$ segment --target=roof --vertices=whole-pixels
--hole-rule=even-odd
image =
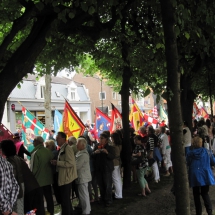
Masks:
[[[54,100],[63,100],[67,97],[68,93],[68,89],[67,88],[71,83],[75,84],[77,91],[78,97],[81,99],[78,101],[89,101],[89,97],[88,97],[84,88],[84,85],[73,81],[72,80],[67,78],[55,77],[53,75],[52,79],[51,88],[51,99]],[[23,83],[21,83],[21,88],[15,87],[13,91],[12,91],[10,95],[10,99],[13,98],[22,99],[20,98],[29,99],[35,99],[36,92],[37,88],[37,84],[36,75],[29,74],[28,77],[23,79]]]
[[[71,79],[64,77],[53,76],[51,77],[52,79],[52,83],[55,83],[67,85],[71,83],[72,81]],[[28,75],[28,76],[22,80],[37,82],[37,77],[38,77],[37,75],[29,74]],[[41,78],[40,76],[39,79]]]

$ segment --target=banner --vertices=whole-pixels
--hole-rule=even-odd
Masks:
[[[85,126],[79,117],[73,109],[68,102],[69,101],[65,101],[64,113],[63,114],[63,119],[62,123],[60,127],[60,131],[62,131],[66,133],[67,135],[67,137],[74,136],[76,138],[77,138],[82,135],[85,129]]]
[[[33,143],[35,136],[39,136],[43,137],[44,141],[47,139],[48,139],[49,134],[49,130],[42,124],[42,122],[37,119],[36,118],[33,114],[24,107],[22,105],[22,129],[23,131],[22,138],[24,142],[24,144],[27,148],[30,153],[33,149],[34,148]]]
[[[135,101],[132,98],[132,104],[130,113],[129,118],[131,125],[135,130],[136,131],[137,131],[140,129],[138,128],[144,125],[144,118],[143,114],[140,110]]]
[[[61,113],[57,110],[55,110],[54,119],[54,129],[56,133],[59,131],[60,131],[60,127],[62,123],[62,119],[63,117]]]
[[[160,122],[163,120],[165,120],[167,126],[168,124],[168,116],[166,112],[163,108],[161,104],[160,106],[160,115],[159,113],[160,117]]]
[[[122,127],[122,117],[120,113],[116,107],[111,103],[112,107],[111,123],[110,127],[110,131],[111,133],[116,130],[119,129],[123,128]]]
[[[110,130],[111,120],[110,118],[97,108],[96,109],[96,113],[95,124],[94,129],[95,127],[95,135],[96,139],[98,139],[100,135],[103,131],[108,130],[108,131]]]

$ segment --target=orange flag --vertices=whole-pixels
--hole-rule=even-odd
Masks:
[[[201,116],[206,119],[210,118],[209,117],[209,116],[207,112],[204,107],[201,107],[200,112],[201,112]]]
[[[82,135],[85,129],[85,126],[81,120],[73,109],[68,102],[69,101],[65,101],[65,104],[63,116],[63,120],[59,130],[65,132],[67,135],[67,137],[73,136],[77,138],[81,135]]]

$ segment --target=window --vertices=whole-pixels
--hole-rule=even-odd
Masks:
[[[44,98],[45,90],[45,86],[42,86],[40,87],[41,91],[41,98]]]
[[[19,112],[15,112],[16,127],[16,131],[18,129],[22,129],[22,113],[20,110]]]
[[[121,95],[119,93],[117,97],[118,97],[118,100],[121,100]]]
[[[37,119],[39,119],[45,126],[45,111],[37,111],[36,114]]]
[[[104,92],[100,92],[99,95],[100,100],[105,100],[106,98],[106,93]]]
[[[115,92],[112,93],[113,99],[117,99],[117,93]]]
[[[71,100],[75,100],[75,92],[73,91],[71,91]]]

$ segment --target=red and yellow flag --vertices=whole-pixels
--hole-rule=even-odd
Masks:
[[[135,130],[136,131],[138,131],[139,127],[143,126],[144,124],[144,117],[143,113],[142,113],[137,105],[133,99],[132,100],[132,104],[130,113],[129,118],[130,122],[132,126]]]
[[[201,116],[206,119],[210,118],[209,117],[209,116],[207,112],[204,107],[201,107],[200,112],[201,112]]]
[[[76,138],[77,138],[81,135],[82,135],[85,129],[85,126],[81,120],[73,109],[68,102],[69,101],[65,101],[65,104],[63,116],[63,120],[59,130],[65,132],[67,135],[67,137],[74,136]]]

